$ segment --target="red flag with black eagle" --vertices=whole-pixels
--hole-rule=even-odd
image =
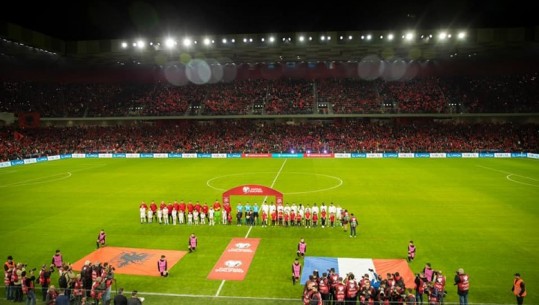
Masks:
[[[21,133],[17,131],[14,131],[13,136],[14,136],[14,140],[19,141],[21,141],[25,136]]]

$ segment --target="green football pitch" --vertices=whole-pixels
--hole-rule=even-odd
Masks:
[[[136,290],[146,298],[145,304],[301,304],[302,286],[291,284],[290,271],[299,238],[306,238],[309,256],[353,258],[406,258],[408,241],[413,240],[417,247],[417,257],[409,266],[417,274],[427,262],[448,277],[446,304],[459,303],[452,277],[458,268],[463,268],[470,276],[470,303],[513,304],[515,300],[511,292],[513,273],[520,272],[529,290],[525,304],[539,304],[539,161],[529,159],[169,159],[69,159],[0,169],[0,203],[2,214],[0,225],[0,243],[4,259],[9,255],[31,267],[49,263],[56,249],[61,249],[66,262],[75,262],[95,250],[95,239],[100,229],[106,229],[109,246],[185,251],[189,233],[195,232],[199,240],[199,251],[183,257],[171,270],[168,278],[117,274],[115,288],[124,287],[127,291]],[[139,202],[183,200],[211,204],[226,190],[243,184],[258,184],[272,187],[283,193],[285,203],[335,203],[355,214],[359,218],[358,237],[352,240],[341,228],[255,227],[229,225],[203,226],[139,224]],[[241,281],[208,280],[208,275],[231,240],[236,237],[260,238],[260,243],[245,279]],[[233,208],[237,201],[261,202],[263,198],[232,197]],[[0,303],[7,301],[2,289]],[[58,283],[56,273],[52,283]]]

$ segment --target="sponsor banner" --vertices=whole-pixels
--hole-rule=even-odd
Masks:
[[[228,158],[241,158],[242,156],[242,154],[240,153],[230,153],[225,156]]]
[[[138,153],[126,153],[126,158],[140,158],[140,154]]]
[[[24,164],[30,164],[37,163],[37,159],[35,158],[29,158],[31,159],[26,159],[22,160],[24,161]]]
[[[211,156],[211,158],[227,158],[227,154],[223,153],[212,153]]]
[[[22,160],[12,160],[14,161],[10,161],[12,166],[21,165],[25,164],[24,163],[24,161]]]
[[[180,153],[169,153],[168,156],[168,158],[182,158],[182,154]]]
[[[383,158],[398,158],[399,154],[398,156],[398,153],[392,152],[394,153],[383,153]]]
[[[183,153],[182,156],[182,158],[197,158],[197,154],[195,153]]]
[[[333,156],[333,154],[329,153],[307,153],[303,155],[305,156],[303,157],[308,158],[332,158]]]
[[[365,153],[352,153],[351,156],[351,158],[367,158],[367,154]]]
[[[509,153],[494,153],[494,158],[511,158],[511,154]]]
[[[113,154],[111,153],[99,153],[98,156],[98,158],[112,158],[113,156]]]
[[[303,154],[299,153],[274,153],[270,155],[272,156],[270,157],[275,158],[303,158]]]
[[[87,153],[86,155],[85,153],[85,158],[99,158],[99,154],[97,153]]]
[[[12,165],[11,162],[7,161],[8,162],[0,162],[0,168],[10,167]]]
[[[212,158],[212,154],[208,153],[197,153],[197,158]]]
[[[479,154],[477,153],[462,153],[462,158],[478,158],[479,156]]]
[[[43,162],[44,162],[48,161],[48,157],[40,157],[36,159],[38,163]]]
[[[383,158],[383,154],[381,153],[367,153],[366,156],[366,158]]]
[[[479,154],[479,158],[494,158],[495,156],[495,154],[491,152],[480,152]]]
[[[48,161],[60,160],[61,158],[61,156],[59,155],[52,155],[54,156],[49,156],[47,157]],[[70,159],[71,157],[70,155],[66,155],[69,156]]]
[[[418,152],[420,153],[414,153],[414,158],[430,158],[430,153]]]
[[[208,279],[219,280],[244,280],[256,251],[260,241],[260,238],[233,238],[208,276]]]
[[[430,158],[446,158],[446,156],[447,158],[446,153],[430,153]]]
[[[327,272],[329,273],[329,269],[334,268],[336,273],[343,278],[349,273],[353,273],[358,280],[363,274],[369,274],[369,279],[374,279],[374,273],[384,276],[388,273],[393,273],[398,272],[404,279],[406,287],[413,287],[415,278],[414,274],[408,265],[405,259],[382,259],[360,258],[345,258],[323,257],[313,257],[307,256],[304,261],[304,265],[302,269],[301,284],[305,284],[311,274],[312,275],[314,270],[318,270],[320,273]],[[373,269],[372,273],[369,269]]]
[[[271,154],[256,154],[244,153],[246,154],[242,154],[242,158],[271,158]]]
[[[153,154],[154,156],[154,158],[168,158],[168,154],[166,153],[157,153]]]
[[[73,157],[71,158],[85,158],[85,154],[75,153],[74,152],[71,156]]]
[[[399,153],[398,156],[398,158],[414,158],[414,154],[412,153]]]
[[[462,158],[462,153],[452,152],[451,153],[447,153],[446,156],[448,158]]]
[[[514,152],[512,153],[511,154],[511,158],[525,158],[527,157],[526,153],[520,152]]]
[[[349,153],[335,153],[334,156],[334,158],[351,158],[352,155]]]
[[[528,158],[539,159],[539,154],[533,153],[529,153],[527,154]]]
[[[112,158],[126,158],[126,153],[114,153],[113,155],[112,153]]]
[[[154,154],[152,153],[140,153],[140,156],[138,157],[143,158],[154,158]]]

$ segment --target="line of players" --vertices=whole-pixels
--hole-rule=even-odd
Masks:
[[[211,225],[220,224],[229,225],[233,223],[233,212],[235,215],[236,225],[284,226],[327,227],[344,226],[346,231],[347,220],[350,217],[347,210],[332,203],[328,205],[322,202],[319,207],[316,202],[312,205],[294,204],[277,205],[265,202],[260,206],[255,202],[252,206],[248,201],[244,204],[237,202],[234,212],[230,203],[226,202],[222,205],[217,199],[211,206],[205,202],[201,205],[198,201],[194,203],[190,202],[185,203],[184,200],[166,204],[164,200],[158,205],[154,200],[148,205],[143,200],[139,206],[140,223],[157,223],[167,225],[185,224],[190,225]]]

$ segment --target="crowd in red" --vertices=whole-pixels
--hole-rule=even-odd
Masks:
[[[0,112],[38,112],[44,117],[178,116],[187,115],[229,115],[266,114],[270,115],[327,113],[346,114],[380,113],[539,113],[539,87],[537,73],[521,73],[514,75],[467,77],[424,77],[406,81],[364,80],[357,78],[331,78],[316,80],[282,79],[274,80],[259,79],[239,80],[233,82],[201,85],[189,84],[182,86],[174,86],[166,82],[117,84],[4,81],[0,86]]]
[[[363,119],[344,119],[324,122],[310,122],[294,125],[274,122],[264,123],[252,120],[218,120],[202,122],[189,120],[181,120],[167,123],[160,121],[154,124],[107,127],[53,127],[30,129],[18,132],[22,135],[14,138],[15,128],[0,128],[0,161],[69,153],[91,153],[95,152],[110,153],[154,152],[171,153],[196,152],[226,153],[237,152],[256,153],[279,152],[399,152],[467,152],[490,151],[506,152],[515,151],[536,151],[539,146],[539,136],[536,124],[488,123],[445,123],[425,120],[399,123],[392,120],[385,123],[368,121]]]

